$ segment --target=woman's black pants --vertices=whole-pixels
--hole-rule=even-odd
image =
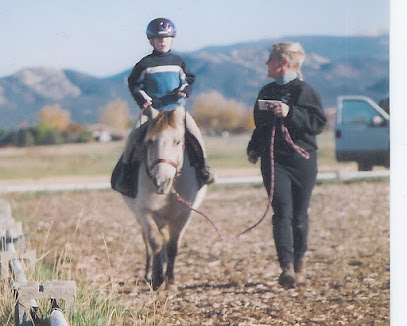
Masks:
[[[272,206],[274,213],[272,220],[274,240],[280,265],[283,268],[290,263],[299,262],[303,257],[307,249],[308,227],[308,210],[311,198],[312,191],[316,181],[317,171],[317,156],[316,152],[310,152],[310,159],[305,159],[295,153],[289,160],[279,160],[274,163],[274,194],[272,202]],[[270,195],[271,167],[271,162],[269,157],[262,157],[261,164],[261,170],[263,178],[263,182],[268,194]]]

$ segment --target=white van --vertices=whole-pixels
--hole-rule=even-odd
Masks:
[[[390,116],[381,107],[368,97],[362,96],[342,96],[338,98],[338,103],[335,122],[335,148],[336,158],[338,162],[342,162],[357,161],[359,171],[369,171],[375,166],[390,167]]]

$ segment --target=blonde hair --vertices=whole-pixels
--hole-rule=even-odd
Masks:
[[[290,68],[291,69],[297,72],[298,78],[303,81],[303,75],[301,71],[301,67],[304,61],[305,57],[305,52],[303,48],[300,43],[296,42],[285,42],[283,43],[277,43],[273,45],[272,52],[274,54],[279,58],[279,60],[283,59],[283,58],[287,60]]]

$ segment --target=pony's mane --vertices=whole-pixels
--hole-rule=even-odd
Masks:
[[[176,114],[174,114],[174,110],[171,110],[167,111],[161,111],[157,116],[155,119],[151,120],[151,127],[146,137],[148,139],[153,137],[169,127],[176,129],[177,127],[177,123]]]

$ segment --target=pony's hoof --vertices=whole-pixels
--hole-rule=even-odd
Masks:
[[[154,291],[158,291],[161,288],[163,288],[163,285],[165,281],[164,277],[154,277],[154,275],[153,274],[152,281],[152,288]]]

